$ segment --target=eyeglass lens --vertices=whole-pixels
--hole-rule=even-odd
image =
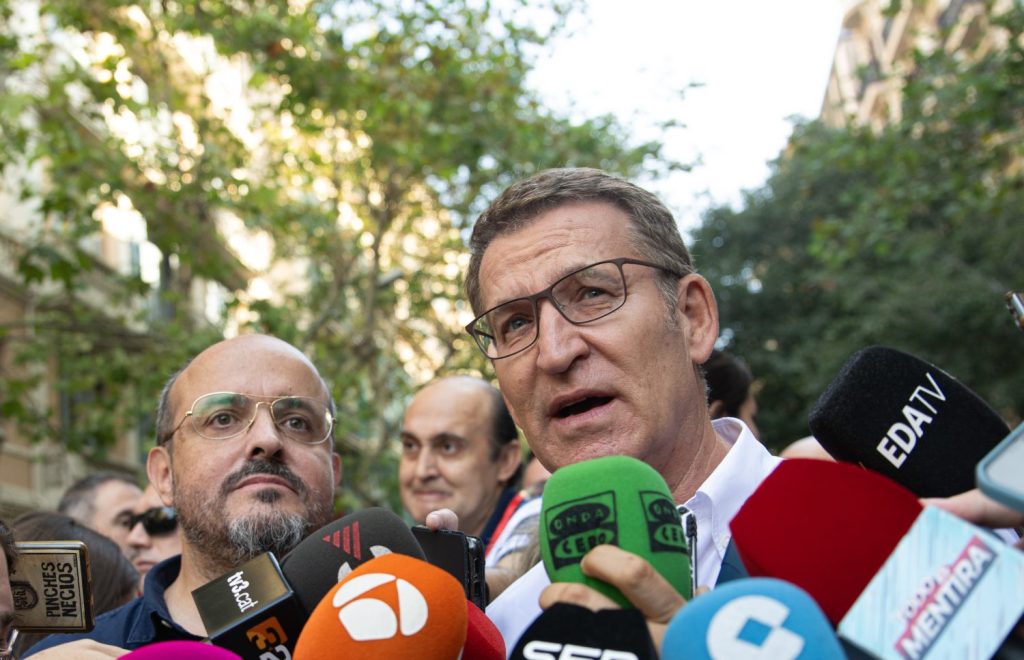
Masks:
[[[243,433],[253,422],[261,402],[270,405],[272,418],[279,432],[291,439],[302,443],[315,444],[325,439],[330,432],[331,419],[327,408],[322,402],[306,397],[286,397],[277,399],[272,402],[236,393],[212,393],[199,398],[192,407],[192,425],[199,435],[208,439],[227,439]]]
[[[597,319],[614,311],[624,304],[626,292],[624,278],[619,266],[614,263],[600,263],[573,273],[557,281],[550,289],[550,296],[564,317],[575,323],[583,323]],[[516,352],[531,344],[537,337],[536,301],[529,299],[517,299],[495,308],[479,319],[476,328],[477,332],[488,336],[487,354],[496,357]]]

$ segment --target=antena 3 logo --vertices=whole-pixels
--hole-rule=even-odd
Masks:
[[[545,522],[553,565],[556,569],[579,563],[584,555],[597,545],[604,544],[618,545],[618,531],[615,496],[614,492],[608,491],[582,498],[565,502],[546,511]]]
[[[414,635],[425,627],[429,614],[429,608],[423,594],[412,584],[406,580],[387,573],[366,573],[351,578],[337,589],[332,600],[334,607],[339,608],[338,617],[350,637],[356,641],[370,641],[390,639],[400,634],[406,637]]]
[[[639,495],[641,500],[648,531],[652,552],[681,552],[688,555],[688,546],[685,538],[680,515],[674,503],[663,494],[656,491],[641,491]]]

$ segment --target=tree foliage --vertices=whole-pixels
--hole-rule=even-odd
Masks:
[[[227,330],[269,332],[292,342],[308,353],[331,385],[339,405],[338,444],[346,468],[345,506],[394,501],[394,438],[406,397],[417,383],[442,372],[481,369],[482,363],[458,328],[468,309],[461,296],[465,232],[485,203],[510,181],[545,167],[591,165],[633,176],[675,166],[661,158],[658,143],[631,144],[626,129],[609,116],[572,121],[547,109],[525,83],[526,76],[575,3],[510,3],[503,9],[480,1],[364,2],[171,0],[147,5],[115,0],[43,0],[34,14],[22,3],[0,0],[0,165],[5,168],[4,192],[33,206],[35,221],[19,239],[18,275],[38,303],[25,321],[3,326],[3,338],[15,367],[0,375],[3,410],[43,437],[61,438],[70,449],[101,456],[131,419],[146,422],[161,381],[189,356]],[[162,258],[156,283],[106,268],[89,247],[110,207],[137,212]],[[29,396],[54,375],[61,398],[82,403],[74,424],[63,423],[51,405]],[[271,248],[265,263],[256,266],[236,256],[232,225]],[[201,282],[222,284],[224,306],[205,318],[194,313]],[[103,282],[102,305],[90,296],[95,281]]]
[[[1024,12],[1018,4],[993,22],[1006,47],[975,54],[916,53],[915,74],[903,83],[902,120],[877,131],[859,127],[836,129],[814,122],[797,125],[787,151],[773,165],[773,173],[763,187],[747,194],[742,212],[720,207],[708,213],[696,234],[698,262],[717,292],[730,349],[745,357],[764,384],[758,421],[770,445],[780,447],[807,434],[806,412],[851,353],[871,344],[885,344],[910,352],[946,370],[980,394],[1010,422],[1019,421],[1024,410],[1023,338],[1010,321],[1002,301],[1005,291],[1024,289],[1020,260],[1024,244],[1024,86]]]

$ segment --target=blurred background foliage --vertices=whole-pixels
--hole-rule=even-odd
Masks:
[[[0,1],[0,165],[5,168],[4,193],[32,207],[34,221],[18,231],[14,256],[22,283],[33,291],[31,314],[0,329],[8,357],[0,382],[0,412],[33,439],[60,439],[70,450],[101,458],[127,428],[152,438],[152,410],[162,382],[190,356],[226,332],[267,332],[288,340],[309,354],[333,389],[339,407],[337,441],[345,467],[344,509],[376,503],[396,504],[396,437],[402,409],[413,387],[437,374],[485,368],[458,324],[468,321],[461,293],[465,236],[475,215],[510,181],[552,166],[596,166],[633,177],[683,166],[661,157],[660,143],[631,143],[627,128],[608,115],[574,120],[546,108],[524,82],[577,2],[495,3],[468,0],[377,2],[167,0],[142,4],[113,0]],[[100,216],[109,208],[128,209],[145,219],[146,238],[160,250],[160,277],[150,282],[106,268],[87,247],[101,229]],[[225,292],[215,313],[197,313],[196,282],[216,282]],[[239,257],[238,233],[272,250],[259,269]],[[49,381],[57,395],[33,396]]]
[[[339,407],[337,439],[345,470],[340,506],[346,510],[370,504],[397,505],[395,440],[404,405],[415,386],[436,375],[454,372],[492,373],[460,330],[469,313],[461,293],[466,237],[476,215],[509,182],[551,166],[591,166],[646,179],[687,166],[666,158],[658,141],[638,143],[613,116],[568,117],[546,107],[525,81],[569,16],[586,5],[572,0],[490,2],[477,0],[319,2],[314,0],[167,0],[143,4],[114,0],[0,0],[0,190],[8,204],[27,206],[34,220],[21,226],[5,250],[32,301],[25,319],[0,319],[0,415],[35,440],[58,440],[70,450],[101,459],[127,429],[152,439],[152,414],[159,387],[186,359],[226,333],[258,331],[276,335],[307,351],[331,386]],[[692,235],[695,260],[716,291],[722,318],[722,346],[746,358],[761,384],[759,423],[768,445],[778,448],[806,434],[806,412],[846,358],[862,346],[882,342],[928,359],[968,384],[1012,422],[1024,412],[1024,340],[1003,309],[1003,292],[1024,287],[1019,265],[1024,249],[1024,116],[1023,11],[1018,4],[1001,21],[1009,46],[972,60],[941,53],[919,56],[917,73],[904,83],[902,120],[880,130],[800,122],[765,186],[746,193],[742,209],[712,208]],[[89,249],[109,209],[127,210],[145,220],[146,239],[159,249],[159,277],[112,270]],[[198,296],[198,282],[217,282],[221,297]],[[241,254],[254,243],[267,253],[256,263]]]
[[[1024,335],[1013,325],[1002,298],[1008,290],[1024,290],[1024,44],[1024,9],[1016,3],[994,23],[1006,33],[1005,46],[969,59],[962,53],[916,53],[915,74],[902,82],[903,100],[899,121],[879,130],[862,127],[835,129],[814,121],[797,124],[787,150],[774,162],[766,185],[745,195],[743,210],[711,209],[694,235],[696,264],[714,287],[722,314],[723,344],[746,359],[762,385],[758,421],[767,444],[778,449],[808,433],[806,418],[814,402],[852,352],[879,343],[907,351],[954,375],[992,405],[1012,425],[1024,415]]]

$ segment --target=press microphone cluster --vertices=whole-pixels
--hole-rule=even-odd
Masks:
[[[991,657],[1024,612],[1024,556],[989,532],[932,507],[922,508],[915,494],[882,476],[850,464],[794,459],[783,462],[755,491],[730,524],[742,562],[752,576],[780,578],[810,593],[844,641],[876,657],[900,659],[928,657]]]
[[[580,564],[583,557],[597,545],[612,544],[642,557],[684,597],[689,599],[693,590],[691,550],[680,515],[667,484],[655,470],[641,461],[626,456],[607,456],[562,467],[548,480],[543,493],[540,528],[540,550],[546,572],[551,581],[582,583],[606,595],[625,609],[596,612],[572,605],[558,604],[541,613],[515,643],[510,658],[524,660],[543,660],[565,658],[604,658],[608,660],[636,660],[658,658],[643,616],[622,593],[607,583],[583,574]]]
[[[401,518],[386,509],[372,508],[350,514],[314,532],[279,561],[268,552],[192,592],[209,635],[209,641],[248,660],[284,660],[288,658],[389,657],[457,658],[460,652],[466,660],[500,660],[506,654],[498,631],[466,597],[462,585],[445,571],[425,562],[422,548]]]
[[[242,656],[267,660],[289,657],[310,614],[326,593],[338,583],[339,579],[366,561],[391,552],[403,553],[422,558],[422,552],[405,523],[396,515],[382,508],[371,508],[351,514],[329,524],[307,537],[279,562],[270,552],[261,555],[194,591],[193,597],[212,643]]]
[[[587,585],[605,594],[624,607],[631,606],[627,598],[609,584],[583,574],[579,564],[585,554],[599,544],[612,544],[643,557],[685,598],[692,594],[691,553],[676,505],[665,481],[657,471],[639,460],[624,456],[606,456],[562,467],[553,474],[545,486],[541,509],[540,551],[547,573],[552,582],[575,582]]]
[[[994,410],[975,393],[938,367],[909,354],[888,347],[874,346],[859,351],[850,358],[823,393],[810,413],[808,421],[812,434],[829,453],[838,460],[861,465],[900,484],[920,497],[948,497],[975,488],[974,467],[1007,435],[1008,427]]]

